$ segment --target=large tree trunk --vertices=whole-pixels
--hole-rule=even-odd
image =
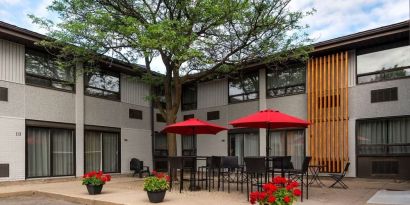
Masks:
[[[177,149],[176,134],[172,133],[167,133],[167,134],[168,152],[169,156],[177,156]],[[167,125],[174,124],[176,121],[176,115],[171,111],[167,111]]]

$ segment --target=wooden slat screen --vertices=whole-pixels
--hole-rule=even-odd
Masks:
[[[316,164],[325,165],[324,172],[341,172],[345,164],[348,160],[348,52],[341,52],[323,56],[310,58],[308,62],[307,73],[308,112],[308,120],[312,123],[308,130],[308,140],[309,142],[308,151],[312,158],[312,164]]]

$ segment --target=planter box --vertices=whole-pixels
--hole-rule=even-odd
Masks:
[[[153,203],[158,203],[162,202],[165,196],[166,192],[166,189],[165,191],[151,192],[147,191],[147,194],[150,202]]]
[[[97,185],[99,186],[91,185],[86,185],[88,192],[90,195],[94,195],[101,194],[101,193],[103,186],[104,185]]]

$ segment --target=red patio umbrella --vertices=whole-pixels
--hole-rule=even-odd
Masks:
[[[263,110],[235,120],[228,123],[235,127],[261,128],[267,128],[267,134],[268,146],[269,144],[270,129],[302,127],[306,128],[310,123],[304,120],[297,118],[293,116],[282,113],[277,110],[267,109],[268,110]],[[269,154],[269,150],[267,145],[266,151],[267,157]]]
[[[196,118],[192,118],[187,120],[166,126],[161,132],[170,133],[172,133],[184,135],[207,134],[216,134],[221,131],[226,130],[227,130],[227,128],[203,121]]]

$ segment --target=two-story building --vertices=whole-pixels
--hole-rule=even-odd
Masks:
[[[232,120],[269,107],[308,120],[313,124],[307,129],[274,130],[270,135],[269,145],[265,129],[232,129],[215,135],[183,136],[177,137],[179,155],[237,155],[241,163],[246,156],[264,156],[268,146],[270,155],[290,155],[295,167],[300,166],[304,150],[313,158],[312,163],[325,165],[325,172],[340,172],[347,161],[352,163],[348,174],[352,177],[385,177],[410,178],[410,166],[407,162],[410,157],[410,55],[409,21],[382,27],[314,44],[308,62],[280,64],[274,63],[255,63],[229,76],[184,85],[179,120],[195,117],[225,126]],[[0,180],[4,181],[67,176],[82,176],[85,172],[98,169],[113,173],[129,173],[129,160],[135,157],[144,161],[146,165],[159,169],[164,168],[164,158],[167,154],[166,137],[158,132],[165,126],[164,120],[155,108],[145,98],[149,95],[150,87],[141,81],[133,66],[111,59],[98,63],[97,68],[80,76],[76,71],[92,65],[78,62],[65,70],[56,68],[57,61],[43,48],[33,44],[46,36],[5,23],[0,21]]]

